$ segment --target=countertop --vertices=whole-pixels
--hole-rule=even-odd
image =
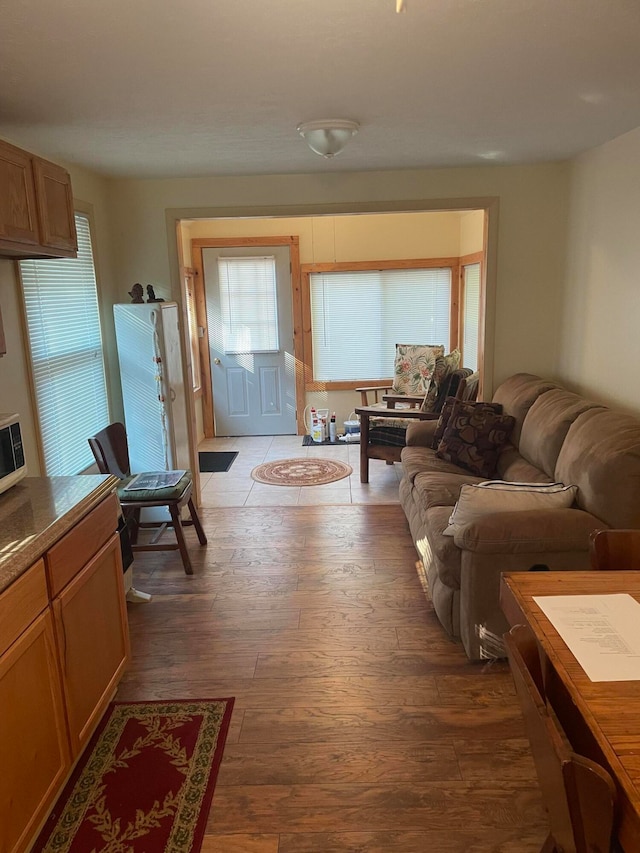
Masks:
[[[0,496],[0,593],[36,561],[52,545],[66,533],[88,512],[114,490],[119,481],[111,475],[80,475],[67,477],[26,477]]]

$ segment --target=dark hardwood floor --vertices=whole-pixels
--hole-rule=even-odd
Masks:
[[[119,699],[237,697],[202,852],[210,853],[537,853],[546,835],[546,823],[511,678],[506,663],[470,664],[461,647],[446,637],[423,590],[405,517],[399,505],[237,508],[202,511],[209,544],[202,550],[190,530],[194,576],[185,577],[179,557],[172,552],[141,554],[135,564],[135,586],[154,595],[150,604],[129,605],[133,661],[118,691]]]

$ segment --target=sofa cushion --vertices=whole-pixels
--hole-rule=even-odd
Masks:
[[[515,482],[548,483],[553,482],[554,478],[549,476],[526,460],[521,456],[517,448],[516,449],[509,441],[501,452],[499,456],[496,470],[496,474],[500,479]]]
[[[588,544],[590,534],[602,526],[602,522],[592,514],[575,508],[564,508],[548,510],[535,510],[527,512],[506,512],[487,515],[467,525],[454,535],[453,540],[458,547],[468,552],[496,554],[535,554],[577,552],[578,568],[585,570],[589,569]],[[509,562],[502,562],[503,571],[509,571]],[[535,562],[545,562],[542,558]]]
[[[407,446],[412,446],[431,447],[438,420],[412,420],[408,426],[406,431],[405,440]]]
[[[430,560],[437,573],[439,579],[444,585],[453,589],[460,589],[461,577],[461,549],[456,545],[455,540],[442,534],[448,523],[451,507],[433,507],[425,512],[425,524],[430,552]]]
[[[473,479],[472,475],[467,471],[459,466],[436,457],[436,451],[430,448],[417,447],[403,447],[401,454],[404,475],[412,484],[417,475],[426,471],[463,475],[468,481]]]
[[[396,352],[392,393],[396,395],[426,395],[427,390],[434,370],[437,357],[444,355],[444,345],[416,345],[396,344]]]
[[[515,425],[512,433],[511,440],[515,447],[519,446],[520,434],[525,417],[532,405],[539,396],[547,391],[561,386],[551,380],[545,380],[535,375],[526,373],[518,373],[505,380],[496,390],[491,401],[502,405],[504,414],[510,415],[515,418]]]
[[[460,495],[449,520],[448,527],[443,531],[444,535],[452,536],[477,519],[489,514],[543,509],[568,508],[573,504],[577,490],[575,486],[568,486],[561,483],[544,484],[536,483],[517,483],[495,480],[493,481],[462,485]]]
[[[415,478],[413,499],[419,501],[422,508],[426,509],[436,506],[446,506],[453,507],[459,499],[461,489],[470,483],[481,483],[482,479],[471,476],[468,472],[463,474],[447,472],[439,472],[431,470],[418,474]]]
[[[458,401],[454,407],[447,426],[436,452],[438,457],[466,468],[477,476],[490,477],[495,471],[500,450],[507,441],[515,422],[512,416],[498,414],[485,404],[475,404]]]
[[[564,389],[556,388],[545,392],[533,402],[523,422],[518,448],[521,455],[533,465],[548,475],[553,476],[558,456],[570,426],[582,412],[603,407]]]
[[[570,427],[559,455],[555,471],[555,478],[578,485],[577,505],[601,519],[609,526],[615,528],[640,528],[640,420],[629,415],[606,409],[594,408],[581,414]]]

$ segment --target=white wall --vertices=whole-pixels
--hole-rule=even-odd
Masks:
[[[635,413],[640,413],[640,398],[636,370],[640,360],[640,127],[585,154],[572,163],[571,172],[567,272],[564,293],[558,364],[559,373],[575,390]]]
[[[291,216],[391,210],[446,209],[450,200],[467,201],[471,207],[479,199],[499,199],[499,213],[494,275],[496,284],[494,352],[486,360],[494,366],[488,383],[499,381],[518,369],[554,376],[557,359],[567,215],[568,165],[563,163],[521,167],[482,166],[477,168],[338,174],[236,177],[160,180],[121,180],[114,182],[111,207],[118,278],[125,293],[135,281],[154,284],[165,299],[178,289],[175,219],[215,216]]]

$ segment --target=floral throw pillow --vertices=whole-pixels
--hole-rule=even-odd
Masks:
[[[460,349],[454,349],[451,353],[436,358],[435,366],[426,395],[421,407],[421,411],[430,412],[435,411],[443,381],[449,377],[451,373],[459,368],[461,357]]]
[[[436,365],[436,359],[444,355],[444,345],[409,345],[397,344],[394,368],[394,375],[392,393],[399,395],[425,395]]]
[[[477,476],[490,478],[495,471],[499,454],[511,435],[515,422],[515,418],[497,413],[490,404],[457,401],[452,412],[436,451],[438,457],[465,468]]]

